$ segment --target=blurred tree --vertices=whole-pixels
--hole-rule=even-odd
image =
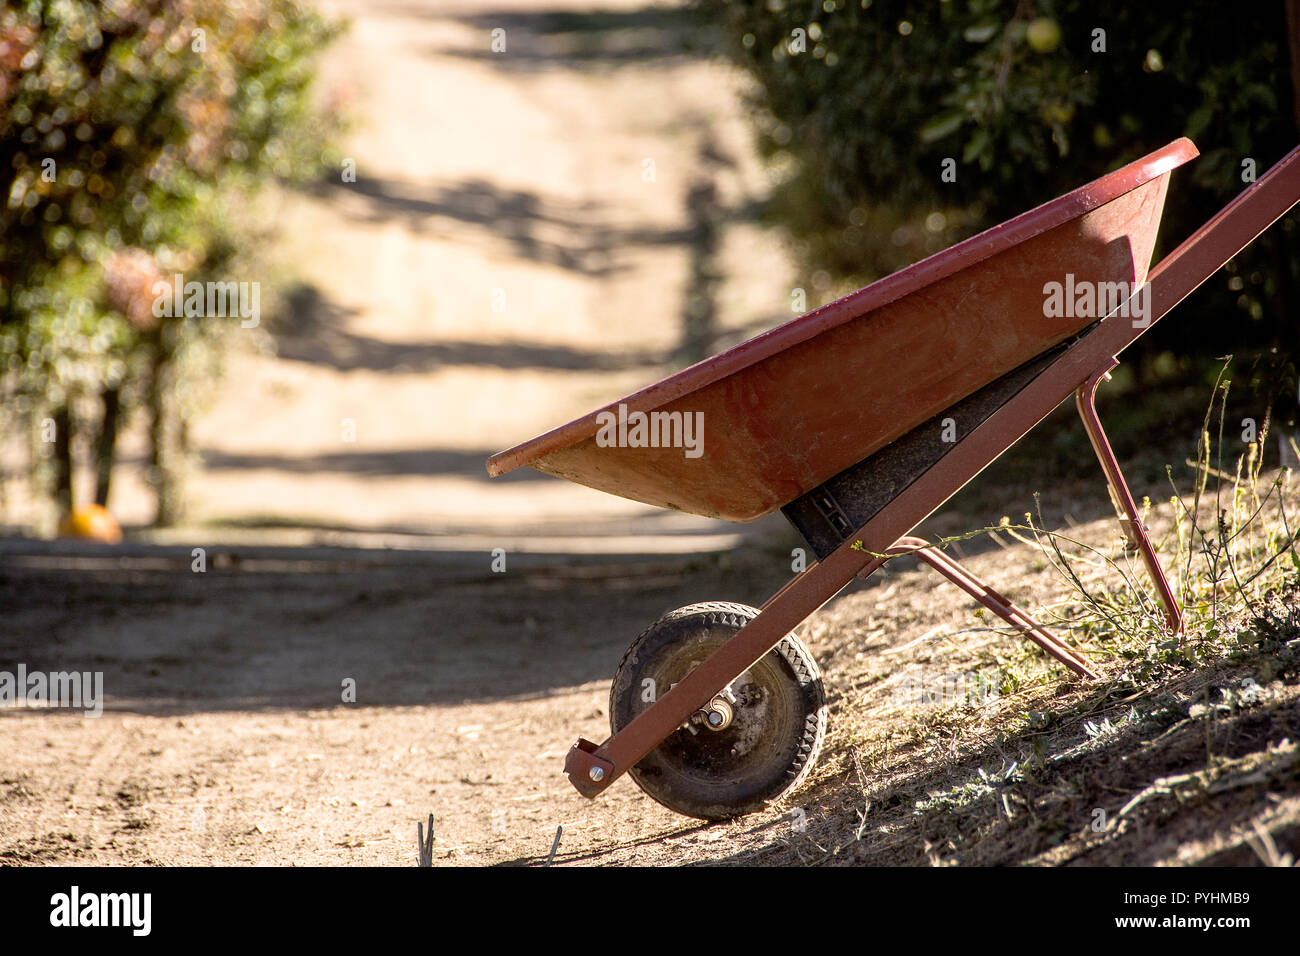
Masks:
[[[218,336],[219,319],[156,315],[152,305],[175,273],[202,283],[242,264],[255,236],[231,213],[270,178],[308,178],[319,173],[328,131],[312,102],[313,56],[330,42],[339,29],[291,0],[109,0],[28,0],[0,11],[0,358],[0,396],[33,423],[47,416],[54,422],[55,493],[63,509],[72,508],[72,435],[78,407],[95,406],[99,420],[95,444],[96,502],[107,501],[117,431],[128,405],[142,402],[151,414],[151,476],[157,488],[159,523],[173,521],[179,512],[183,424],[201,377],[194,348]]]
[[[882,276],[1186,135],[1196,142],[1203,155],[1174,179],[1157,258],[1246,186],[1252,167],[1260,175],[1300,139],[1298,0],[1273,0],[1246,8],[1213,0],[1189,0],[1180,4],[1096,4],[1075,0],[698,0],[722,25],[728,54],[754,77],[758,139],[780,177],[770,214],[789,230],[822,298]],[[1231,350],[1256,355],[1255,387],[1294,422],[1300,326],[1294,319],[1296,213],[1240,255],[1181,309],[1176,321],[1159,324],[1140,344],[1136,359],[1163,349],[1205,357]]]

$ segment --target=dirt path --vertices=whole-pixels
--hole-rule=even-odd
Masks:
[[[0,710],[0,863],[413,865],[415,824],[434,814],[436,865],[540,865],[563,826],[557,865],[797,864],[1252,863],[1258,857],[1246,840],[1267,828],[1281,853],[1300,853],[1300,763],[1294,742],[1300,734],[1300,615],[1279,605],[1290,629],[1273,649],[1133,693],[1109,684],[1097,691],[1054,678],[982,709],[920,703],[908,687],[946,687],[948,679],[987,671],[1023,674],[1025,643],[990,627],[961,592],[906,561],[868,584],[854,583],[802,628],[827,682],[831,729],[821,766],[787,803],[728,824],[706,826],[664,810],[624,779],[595,802],[578,797],[561,773],[564,753],[578,736],[606,737],[609,677],[634,633],[670,608],[713,598],[759,604],[788,574],[788,551],[747,546],[713,557],[516,558],[505,574],[492,574],[476,558],[429,552],[241,548],[213,553],[211,570],[194,574],[189,549],[136,547],[128,554],[55,544],[40,553],[0,550],[1,662],[23,661],[30,672],[93,668],[103,673],[107,710],[96,719],[61,710]],[[1065,597],[1063,580],[1026,544],[1000,549],[986,541],[966,565],[1035,612]],[[1072,534],[1103,547],[1118,544],[1113,519],[1074,527]],[[1262,696],[1248,705],[1214,706],[1252,683]],[[1118,820],[1118,829],[1094,831],[1098,809]],[[1021,776],[998,777],[1018,763]]]
[[[567,484],[525,476],[489,485],[482,459],[660,374],[677,343],[693,248],[686,198],[702,171],[710,176],[729,215],[717,261],[721,323],[737,335],[784,317],[790,267],[772,239],[744,219],[746,199],[762,193],[733,76],[680,52],[690,25],[674,10],[613,0],[562,15],[547,5],[350,1],[327,5],[357,17],[328,64],[354,90],[360,117],[351,144],[358,182],[284,197],[279,212],[289,242],[277,254],[310,284],[290,322],[249,337],[194,436],[207,468],[194,478],[195,525],[119,548],[0,541],[0,669],[102,671],[107,699],[104,715],[0,709],[0,864],[414,864],[415,824],[434,814],[436,864],[535,864],[546,860],[558,826],[560,864],[1242,861],[1244,831],[1259,821],[1300,834],[1293,745],[1296,736],[1295,674],[1265,709],[1224,721],[1231,760],[1259,759],[1237,775],[1256,782],[1234,812],[1219,819],[1170,811],[1180,839],[1142,837],[1141,825],[1171,833],[1168,817],[1138,822],[1137,836],[1103,846],[1089,835],[1094,808],[1118,808],[1158,776],[1203,768],[1209,737],[1190,717],[1171,726],[1178,753],[1156,752],[1107,775],[1137,748],[1118,736],[1100,764],[1068,763],[1068,774],[1020,784],[1005,803],[954,803],[947,812],[931,797],[963,801],[997,757],[1034,749],[1036,730],[1009,733],[892,707],[886,694],[914,664],[946,673],[1015,659],[1015,642],[971,621],[969,602],[923,570],[852,586],[806,625],[832,699],[831,757],[791,805],[709,828],[662,809],[622,780],[597,802],[582,800],[560,773],[564,752],[578,735],[603,740],[609,679],[627,643],[660,613],[701,599],[761,603],[789,576],[793,541],[779,520],[740,540],[734,527],[675,517]],[[1061,585],[1024,546],[973,554],[969,566],[1033,608],[1059,599]],[[148,514],[137,476],[122,476],[113,505],[128,523]],[[1098,480],[1083,489],[1087,514],[1057,486],[1054,505],[1087,521],[1105,512]],[[948,514],[933,525],[942,534],[996,521],[1001,512]],[[1053,714],[1079,703],[1077,691],[1045,687],[1031,703]],[[1101,795],[1069,789],[1077,778],[1122,786]],[[1113,545],[1110,518],[1076,529]],[[1022,822],[1046,805],[1060,833]],[[1063,716],[1071,748],[1085,738],[1081,717]],[[863,774],[851,762],[865,739],[873,773]],[[490,571],[490,550],[504,547],[507,571]],[[507,53],[490,52],[492,30],[502,28]],[[193,570],[193,547],[204,547],[207,571]],[[936,803],[932,818],[917,819],[917,801]],[[1029,498],[991,506],[1024,511]]]
[[[708,266],[721,277],[714,293],[722,344],[788,316],[790,268],[777,240],[752,223],[747,205],[766,188],[734,75],[687,52],[694,26],[680,8],[611,0],[559,12],[552,3],[338,2],[320,5],[355,22],[324,63],[324,85],[344,92],[356,122],[346,145],[357,179],[275,198],[279,240],[261,278],[289,275],[305,283],[288,316],[236,337],[223,380],[191,433],[203,467],[193,475],[187,526],[158,534],[103,558],[75,546],[21,543],[0,555],[4,618],[0,667],[103,669],[110,711],[99,719],[15,710],[0,713],[0,857],[8,861],[410,863],[414,821],[435,813],[439,860],[498,862],[546,854],[557,826],[565,826],[564,859],[683,825],[627,787],[591,812],[554,771],[574,736],[604,734],[607,678],[634,632],[668,608],[719,594],[760,602],[789,559],[766,558],[756,581],[722,570],[711,554],[736,544],[746,529],[659,511],[533,474],[488,481],[484,458],[663,374],[679,345],[695,239],[688,195],[707,180],[727,223]],[[126,434],[110,507],[128,525],[150,518],[138,430]],[[509,554],[509,572],[491,575],[488,556],[498,546]],[[191,572],[191,547],[208,549],[209,571]],[[340,703],[344,679],[357,680],[357,704]],[[506,51],[492,52],[493,30],[505,30]]]
[[[321,7],[354,23],[323,63],[322,89],[341,91],[355,124],[344,147],[357,178],[279,197],[273,217],[280,232],[265,272],[305,283],[282,322],[235,336],[225,378],[192,433],[204,466],[190,485],[192,523],[378,530],[446,535],[491,534],[505,547],[527,534],[712,530],[719,524],[679,518],[560,481],[518,475],[490,483],[483,459],[661,376],[679,346],[694,245],[688,194],[702,178],[715,186],[724,221],[721,246],[708,264],[722,277],[714,297],[721,331],[765,327],[789,316],[791,269],[777,239],[750,222],[749,205],[768,185],[753,151],[738,78],[719,63],[685,54],[695,28],[684,10],[617,0],[570,8],[542,2],[371,2],[334,0]],[[140,476],[127,473],[112,504],[128,523],[149,516]],[[504,31],[505,52],[491,51],[497,30]]]
[[[0,554],[0,602],[8,611],[0,658],[45,671],[91,666],[104,672],[108,711],[94,720],[65,712],[0,710],[0,861],[179,864],[412,864],[415,823],[435,814],[435,863],[537,863],[548,854],[557,826],[564,827],[559,863],[662,863],[742,857],[789,838],[784,808],[730,825],[706,827],[662,809],[626,780],[594,803],[579,798],[559,771],[568,745],[579,735],[602,739],[607,733],[608,678],[634,632],[668,609],[717,596],[758,604],[785,576],[784,555],[750,548],[714,559],[644,558],[568,562],[522,558],[503,575],[492,575],[480,562],[427,553],[238,549],[197,575],[184,549],[138,549],[135,558],[55,544],[41,554]],[[880,608],[888,621],[914,619],[911,602],[924,593],[932,614],[960,621],[961,599],[924,581]],[[342,684],[355,679],[356,703],[342,703]]]
[[[672,607],[718,593],[754,601],[779,578],[780,564],[769,555],[698,560],[690,574],[681,558],[519,563],[502,576],[430,553],[396,559],[388,553],[240,550],[233,566],[192,574],[188,551],[152,548],[129,559],[57,547],[42,555],[3,554],[0,593],[9,625],[0,641],[0,658],[46,672],[87,665],[103,672],[109,710],[101,717],[7,709],[0,716],[0,862],[371,864],[413,864],[415,822],[435,814],[435,860],[469,864],[533,861],[548,854],[557,826],[564,826],[561,861],[598,860],[616,849],[633,857],[641,843],[698,829],[624,786],[591,805],[575,794],[559,771],[565,750],[579,734],[604,737],[609,676],[633,630]],[[346,680],[356,681],[356,703],[342,703]]]

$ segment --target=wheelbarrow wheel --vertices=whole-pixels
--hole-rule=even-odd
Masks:
[[[758,810],[796,790],[814,766],[824,739],[826,724],[823,689],[817,664],[805,646],[792,633],[723,691],[721,710],[730,719],[720,730],[711,729],[704,718],[678,729],[629,771],[636,783],[657,802],[679,813],[707,820],[728,819]],[[617,733],[760,613],[756,608],[738,604],[711,602],[687,606],[663,616],[643,632],[627,651],[617,670],[611,690],[610,711],[612,730]]]

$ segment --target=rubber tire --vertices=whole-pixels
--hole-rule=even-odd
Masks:
[[[746,704],[737,707],[733,726],[718,733],[701,728],[694,742],[686,738],[690,731],[679,729],[628,771],[643,791],[665,807],[688,816],[712,821],[729,819],[762,809],[800,786],[814,766],[823,743],[827,724],[823,687],[816,661],[798,638],[791,633],[731,686],[742,691],[757,687],[750,695],[757,703],[774,699],[777,707],[747,710]],[[615,674],[610,695],[611,728],[616,734],[651,703],[642,701],[643,678],[667,669],[680,671],[682,661],[702,660],[760,613],[757,609],[741,604],[710,602],[691,605],[668,613],[648,627],[627,650]],[[746,729],[751,733],[731,741],[756,756],[749,767],[728,766],[737,751],[721,756],[718,749],[735,730],[741,736]],[[749,722],[741,727],[742,713]]]

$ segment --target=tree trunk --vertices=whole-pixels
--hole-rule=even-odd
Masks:
[[[55,427],[54,455],[55,477],[55,500],[61,512],[65,515],[71,513],[73,506],[71,441],[71,418],[69,407],[66,403],[59,406],[52,414]]]
[[[1300,131],[1300,0],[1286,0],[1285,5],[1288,44],[1290,56],[1291,71],[1290,71],[1293,95],[1293,113],[1298,131]]]
[[[150,414],[150,479],[156,495],[155,525],[161,527],[175,525],[182,511],[182,463],[178,448],[175,404],[173,397],[173,365],[170,354],[160,337],[154,349],[147,403]]]
[[[1284,228],[1271,229],[1275,284],[1277,288],[1280,329],[1291,329],[1290,340],[1279,344],[1288,351],[1294,367],[1300,371],[1300,332],[1290,320],[1289,310],[1294,298],[1290,257]],[[1300,0],[1285,0],[1285,8],[1294,116],[1297,132],[1300,133]],[[1300,437],[1295,428],[1300,412],[1300,399],[1291,394],[1278,409],[1283,420],[1279,422],[1278,433],[1283,466],[1295,466],[1295,444]]]
[[[1300,331],[1290,319],[1290,307],[1294,299],[1291,265],[1285,229],[1278,228],[1268,231],[1274,238],[1275,263],[1280,263],[1276,280],[1283,327],[1293,329],[1290,345],[1292,358],[1300,370]],[[1285,4],[1291,80],[1293,95],[1293,114],[1295,119],[1297,134],[1300,134],[1300,0],[1286,0]]]
[[[693,221],[690,249],[690,272],[683,305],[682,343],[678,353],[684,362],[692,364],[709,356],[716,333],[716,289],[718,282],[719,219],[721,211],[716,186],[712,178],[701,178],[692,185],[687,196],[688,211]]]
[[[115,447],[117,438],[120,406],[120,387],[105,388],[102,396],[103,404],[103,413],[95,452],[96,474],[95,503],[101,506],[107,506],[110,490],[111,477],[115,456]]]

